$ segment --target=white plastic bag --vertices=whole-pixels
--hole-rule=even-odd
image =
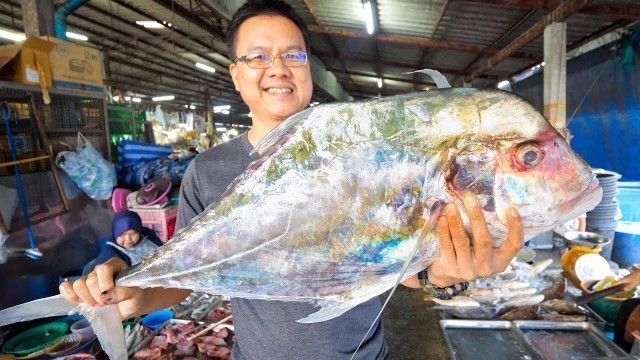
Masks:
[[[78,133],[78,146],[75,152],[71,151],[64,151],[59,153],[56,157],[56,165],[75,181],[79,188],[83,190],[89,197],[95,200],[105,200],[110,198],[114,187],[117,185],[116,174],[113,164],[104,159],[101,155],[81,133]]]

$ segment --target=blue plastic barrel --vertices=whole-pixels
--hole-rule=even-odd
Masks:
[[[640,264],[640,222],[631,222],[623,221],[618,223],[618,226],[615,233],[615,241],[613,242],[613,246],[611,260],[617,263],[622,268],[626,268],[636,264]]]
[[[622,182],[618,181],[618,192],[616,196],[618,204],[622,213],[622,221],[640,222],[640,182]]]

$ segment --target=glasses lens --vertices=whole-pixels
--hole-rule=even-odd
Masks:
[[[257,68],[268,68],[271,64],[270,54],[250,54],[246,56],[246,62],[250,67]]]
[[[291,52],[283,54],[281,56],[283,63],[288,66],[302,66],[306,64],[307,60],[307,52],[296,51],[295,52]]]

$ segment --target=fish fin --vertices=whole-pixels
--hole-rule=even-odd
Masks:
[[[60,295],[48,297],[36,300],[5,309],[0,312],[0,327],[14,323],[48,317],[81,314],[87,317],[104,350],[108,354],[110,359],[119,360],[127,360],[126,348],[124,341],[124,331],[121,322],[119,308],[115,305],[106,306],[97,310],[92,307],[67,301]]]
[[[87,318],[103,349],[110,359],[115,360],[125,360],[128,358],[125,341],[124,330],[121,321],[120,311],[117,305],[109,305],[98,309],[86,306],[82,306],[80,313]]]
[[[411,72],[406,72],[402,74],[422,73],[426,74],[432,77],[438,88],[451,88],[451,86],[445,76],[443,75],[439,72],[435,70],[431,69],[424,69],[420,70],[416,70]]]
[[[318,311],[304,318],[297,320],[297,322],[302,323],[313,323],[326,321],[337,317],[341,315],[347,311],[353,308],[355,305],[347,303],[334,301],[320,301],[316,304],[322,308]]]
[[[80,313],[80,304],[70,302],[66,300],[60,295],[44,298],[18,305],[0,311],[0,326],[47,317],[66,315],[71,315]]]

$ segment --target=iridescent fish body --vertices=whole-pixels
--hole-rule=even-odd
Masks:
[[[329,104],[311,108],[289,118],[270,133],[256,150],[265,156],[234,182],[219,202],[208,208],[188,226],[176,234],[170,242],[118,277],[117,284],[123,286],[184,288],[235,297],[290,301],[312,301],[322,308],[300,321],[311,322],[328,320],[393,287],[408,263],[404,278],[414,275],[438,256],[438,242],[432,227],[443,202],[460,202],[465,194],[475,194],[481,202],[496,246],[506,237],[506,211],[509,206],[515,206],[522,216],[526,239],[548,230],[595,207],[601,198],[601,189],[591,171],[540,113],[520,97],[504,91],[457,88],[435,90],[363,102]],[[0,312],[0,324],[7,323],[5,311]]]

